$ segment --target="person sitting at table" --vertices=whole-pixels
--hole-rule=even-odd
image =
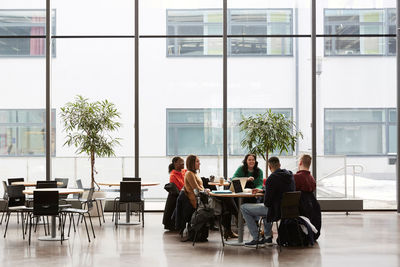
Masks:
[[[299,208],[300,215],[307,217],[310,221],[316,228],[318,232],[314,234],[314,239],[317,240],[320,234],[321,226],[321,211],[320,206],[316,198],[314,193],[316,189],[316,183],[315,179],[311,174],[309,170],[311,163],[312,159],[310,155],[304,154],[300,157],[298,165],[298,172],[294,176],[296,187],[296,191],[301,191],[301,195],[300,199]]]
[[[177,187],[179,191],[183,188],[184,184],[184,178],[187,170],[185,169],[184,168],[184,160],[180,157],[174,157],[172,160],[171,164],[169,164],[170,183],[174,183]]]
[[[295,191],[295,184],[292,172],[285,169],[281,169],[281,167],[278,157],[271,157],[268,161],[268,166],[271,172],[271,173],[266,182],[265,189],[261,189],[255,188],[252,190],[253,194],[258,193],[264,193],[264,203],[257,203],[253,204],[249,203],[243,204],[241,208],[242,213],[248,227],[253,240],[244,244],[247,247],[256,247],[257,244],[262,247],[266,245],[272,245],[272,222],[280,219],[280,209],[282,196],[284,192]],[[263,221],[264,227],[264,236],[258,241],[258,232],[257,221],[260,216],[267,216]]]
[[[197,171],[199,171],[200,167],[200,160],[197,156],[193,155],[189,155],[186,160],[186,165],[187,171],[184,178],[184,184],[183,189],[191,204],[194,209],[197,205],[195,193],[194,191],[196,190],[200,191],[204,191],[203,183],[200,177],[198,176]]]
[[[263,171],[259,168],[258,167],[258,162],[256,159],[256,155],[252,154],[247,154],[242,162],[243,164],[242,166],[238,167],[233,176],[232,181],[236,178],[243,177],[248,177],[247,182],[245,188],[257,188],[262,189],[263,187]]]

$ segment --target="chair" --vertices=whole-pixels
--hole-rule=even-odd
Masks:
[[[8,181],[8,185],[12,185],[13,182],[24,182],[24,178],[9,178],[7,179]]]
[[[59,218],[59,222],[61,231],[61,245],[64,238],[64,227],[63,215],[59,210],[59,195],[58,191],[34,191],[34,199],[33,210],[29,219],[29,246],[31,242],[32,222],[32,218],[38,218],[42,216],[55,216]]]
[[[62,185],[57,185],[58,188],[67,188],[68,186],[69,178],[55,178],[54,180],[57,182],[62,182]]]
[[[2,214],[2,216],[0,221],[0,225],[1,225],[3,221],[4,215],[6,212],[8,200],[7,186],[7,182],[6,181],[2,181],[4,193],[3,194],[3,199],[5,202],[5,208]]]
[[[4,239],[6,236],[11,212],[14,212],[21,213],[22,229],[23,239],[25,239],[24,228],[24,212],[28,212],[32,211],[32,208],[26,207],[25,204],[25,195],[22,190],[25,190],[25,186],[21,185],[13,186],[8,185],[7,188],[8,199],[7,204],[6,216],[5,221],[6,219],[6,225],[4,235]]]
[[[281,216],[280,220],[285,219],[294,219],[299,217],[300,216],[299,209],[299,204],[301,193],[300,191],[296,191],[292,192],[287,192],[283,193],[281,203]],[[263,215],[260,219],[258,233],[260,233],[261,221],[267,217]],[[279,221],[275,221],[277,229],[278,230],[279,229],[278,222]],[[280,251],[281,251],[281,247],[278,241],[277,243]],[[297,219],[296,221],[298,229],[300,228]],[[298,232],[299,236],[302,233]],[[258,248],[258,244],[257,243],[256,248]],[[259,240],[259,235],[258,238]]]
[[[66,188],[68,187],[68,183],[69,179],[67,178],[57,178],[53,179],[57,182],[57,188]],[[65,204],[65,199],[69,198],[68,197],[68,195],[59,195],[59,199],[62,200]],[[63,185],[58,185],[59,182],[63,183],[61,184]]]
[[[44,188],[57,188],[57,181],[37,181],[36,187],[37,189]]]
[[[80,216],[82,216],[82,220],[84,221],[86,229],[89,242],[91,242],[89,233],[85,216],[86,213],[88,215],[92,230],[94,238],[95,238],[95,234],[91,218],[90,212],[93,207],[93,198],[94,188],[91,188],[88,193],[88,196],[86,201],[87,209],[66,208],[62,210],[62,211],[67,214],[68,213],[72,215],[72,223],[71,220],[71,216],[70,219],[70,223],[68,232],[68,236],[70,235],[71,223],[73,224],[74,222],[73,217],[74,213],[80,215],[78,216],[77,225],[79,222]]]
[[[141,212],[142,220],[142,227],[144,227],[144,202],[141,198],[141,182],[137,181],[123,181],[121,182],[120,183],[120,197],[115,198],[114,203],[114,209],[116,213],[115,218],[115,222],[116,228],[118,225],[118,221],[120,209],[120,205],[122,204],[126,204],[135,203],[139,205],[139,223],[140,221],[140,214]]]

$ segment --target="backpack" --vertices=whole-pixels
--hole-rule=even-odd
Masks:
[[[287,247],[298,246],[306,246],[308,243],[306,236],[302,230],[300,226],[300,220],[296,218],[292,219],[282,219],[280,225],[279,223],[278,232],[278,236],[277,243],[281,246]]]

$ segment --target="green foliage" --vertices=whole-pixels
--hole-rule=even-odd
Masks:
[[[244,137],[241,142],[241,146],[249,151],[249,152],[261,157],[267,161],[269,154],[275,151],[279,151],[280,155],[284,151],[288,152],[295,149],[295,145],[299,138],[303,137],[302,133],[295,131],[296,127],[295,123],[291,120],[287,118],[282,114],[278,113],[273,113],[270,109],[263,114],[259,114],[248,117],[242,117],[242,120],[239,125],[241,130],[244,134]]]
[[[79,154],[85,153],[91,157],[92,173],[92,187],[94,182],[94,161],[96,156],[100,157],[107,156],[107,157],[115,155],[114,151],[114,147],[119,144],[119,138],[114,138],[108,134],[117,130],[122,125],[115,120],[120,118],[120,114],[113,103],[108,102],[107,100],[92,102],[93,103],[88,102],[88,99],[79,95],[75,97],[75,102],[68,102],[65,106],[61,108],[61,112],[60,116],[64,123],[64,130],[67,134],[64,145],[73,146],[77,148],[76,153]]]

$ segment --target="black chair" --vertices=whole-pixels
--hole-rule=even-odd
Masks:
[[[13,182],[24,182],[24,178],[9,178],[7,179],[8,181],[8,185],[12,185]]]
[[[33,210],[29,219],[29,246],[31,242],[32,223],[32,219],[36,218],[38,220],[42,216],[55,216],[59,218],[59,222],[61,233],[61,245],[64,238],[64,221],[63,214],[59,210],[59,195],[58,191],[34,191],[34,197]]]
[[[87,214],[88,215],[92,230],[94,238],[95,238],[95,234],[91,218],[90,212],[93,207],[93,198],[94,188],[91,188],[88,193],[88,195],[87,199],[85,203],[87,207],[87,209],[66,208],[61,210],[65,213],[72,215],[70,218],[70,223],[68,233],[68,237],[70,234],[71,224],[74,224],[73,214],[79,214],[77,222],[78,225],[81,215],[82,217],[83,222],[84,221],[86,229],[89,242],[91,242],[89,233],[86,220],[85,214]],[[75,225],[74,228],[75,230]]]
[[[118,221],[120,209],[120,205],[123,204],[127,204],[127,205],[131,203],[138,204],[139,206],[139,223],[140,221],[140,214],[141,212],[142,220],[142,227],[144,227],[144,202],[141,198],[141,182],[137,181],[123,181],[121,182],[120,183],[120,197],[115,198],[114,203],[114,210],[116,213],[115,218],[115,222],[116,228],[118,225]]]
[[[57,188],[57,181],[37,181],[36,187],[37,189],[44,188]]]
[[[299,203],[301,195],[301,191],[295,191],[293,192],[287,192],[283,193],[281,203],[281,216],[280,220],[287,219],[295,219],[297,226],[298,233],[300,240],[302,240],[300,231],[300,227],[298,223],[297,219],[300,215],[299,210]],[[267,216],[263,216],[260,220],[258,232],[260,234],[261,220]],[[281,246],[278,241],[277,243],[280,251],[281,251]],[[278,219],[277,221],[275,221],[278,230],[279,228],[278,223]],[[258,248],[258,244],[257,243],[256,248]],[[303,242],[302,245],[303,247]]]
[[[3,212],[2,215],[0,222],[0,226],[2,224],[4,216],[5,215],[8,201],[7,184],[7,182],[6,181],[2,181],[4,193],[3,194],[3,199],[5,202],[5,207]]]
[[[16,185],[12,186],[8,185],[7,188],[8,199],[7,204],[6,216],[5,221],[6,219],[6,225],[4,234],[4,238],[6,237],[10,216],[12,212],[21,213],[22,229],[23,239],[25,239],[24,228],[24,212],[28,212],[32,211],[32,208],[26,207],[25,204],[25,194],[22,192],[25,190],[25,186],[21,185]]]
[[[133,177],[124,177],[123,176],[122,181],[132,181],[141,182],[141,178]]]

